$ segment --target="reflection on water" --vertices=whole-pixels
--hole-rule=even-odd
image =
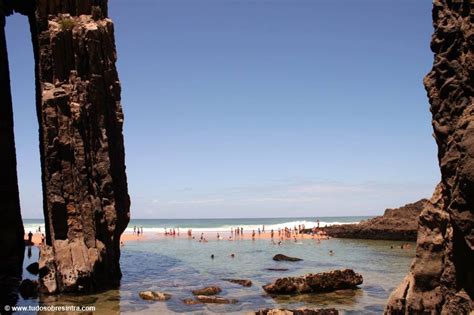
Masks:
[[[295,308],[306,307],[310,308],[331,307],[350,313],[381,313],[386,300],[394,287],[401,281],[408,270],[414,254],[413,250],[401,250],[398,242],[331,239],[320,243],[310,240],[303,240],[297,244],[290,242],[284,243],[280,246],[272,245],[268,240],[222,241],[213,241],[204,244],[185,239],[166,239],[161,241],[144,241],[129,242],[122,250],[121,262],[123,277],[120,289],[87,296],[62,295],[58,296],[43,296],[34,300],[20,300],[18,305],[94,305],[100,313],[104,312],[108,314],[129,313],[143,314],[192,313],[198,314],[207,313],[244,313],[266,307]],[[364,282],[358,290],[345,290],[329,293],[295,296],[284,296],[272,297],[266,294],[261,287],[279,277],[294,276],[331,270],[350,267],[364,276]],[[191,290],[207,285],[219,285],[222,289],[221,297],[238,299],[238,304],[226,305],[186,305],[181,301],[186,298],[192,298]],[[155,290],[169,293],[174,297],[166,302],[153,302],[141,300],[137,293],[143,290]],[[276,262],[271,259],[277,253],[303,258],[302,262]],[[220,280],[224,278],[238,278],[252,280],[253,286],[248,288]],[[25,259],[25,267],[32,262],[37,260],[37,249],[33,248],[32,259]],[[269,271],[268,268],[285,268],[289,271]],[[26,270],[24,276],[34,279]],[[333,250],[335,254],[329,256],[328,251]],[[215,259],[210,259],[210,254],[214,254]],[[394,249],[390,249],[390,245],[397,245]],[[235,254],[235,258],[231,258],[230,253]]]

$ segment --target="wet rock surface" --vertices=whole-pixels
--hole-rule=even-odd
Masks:
[[[236,284],[238,284],[244,287],[251,287],[252,285],[252,281],[244,279],[221,279],[224,281],[230,282]]]
[[[207,287],[195,290],[192,291],[193,295],[200,296],[207,296],[219,294],[222,291],[221,288],[220,288],[216,286],[210,286],[212,287]]]
[[[142,291],[138,293],[140,297],[141,298],[145,300],[162,301],[166,301],[170,299],[172,296],[169,294],[161,292],[155,291]]]
[[[386,209],[384,215],[380,216],[355,224],[349,224],[329,226],[322,229],[330,236],[341,238],[369,239],[415,241],[417,237],[418,222],[418,218],[423,209],[430,204],[426,198],[413,203],[411,203],[401,207],[393,209]]]
[[[292,257],[281,254],[278,254],[273,257],[274,262],[275,261],[289,261],[291,262],[302,261],[303,259],[295,257]]]
[[[217,296],[199,295],[197,297],[196,295],[196,300],[202,303],[219,304],[234,304],[238,302],[236,299],[229,299]]]
[[[423,81],[428,94],[435,140],[438,146],[438,157],[441,173],[441,181],[431,199],[431,205],[422,212],[419,221],[416,255],[409,273],[399,286],[392,292],[385,310],[385,314],[468,314],[473,311],[474,283],[474,217],[474,82],[473,78],[474,68],[474,10],[472,1],[468,0],[450,1],[446,0],[434,0],[432,13],[434,30],[430,47],[434,53],[433,67]]]
[[[19,291],[21,295],[24,299],[36,298],[38,294],[38,290],[39,286],[38,281],[34,280],[26,279],[21,282],[21,283],[19,287]]]
[[[302,294],[309,293],[328,292],[345,289],[354,289],[363,282],[363,277],[350,269],[346,269],[342,270],[336,270],[329,272],[314,274],[310,274],[299,277],[289,277],[277,279],[275,282],[263,286],[263,289],[270,294]]]

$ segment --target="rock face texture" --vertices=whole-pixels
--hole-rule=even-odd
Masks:
[[[120,248],[120,236],[128,224],[130,203],[127,189],[122,131],[123,117],[120,101],[121,88],[115,65],[116,59],[113,22],[107,17],[107,1],[70,1],[69,5],[55,1],[38,1],[36,12],[36,41],[39,100],[39,113],[43,174],[44,206],[48,246],[41,248],[40,270],[44,271],[41,278],[42,291],[47,292],[93,290],[105,284],[116,284],[121,276],[119,264]]]
[[[423,209],[430,204],[427,199],[423,199],[414,203],[408,204],[399,208],[391,209],[386,209],[384,215],[376,217],[358,224],[350,224],[329,226],[324,229],[329,236],[341,238],[370,239],[395,240],[415,241],[417,237],[418,222],[418,218]]]
[[[266,292],[272,294],[302,294],[309,293],[328,292],[345,289],[354,289],[363,282],[363,277],[350,269],[346,269],[344,270],[336,270],[329,272],[314,274],[310,274],[300,277],[290,277],[277,279],[274,283],[268,284],[262,287]]]
[[[425,78],[424,83],[427,90],[433,116],[434,136],[438,145],[438,156],[442,178],[431,201],[433,205],[424,210],[420,217],[418,233],[416,256],[409,273],[397,289],[392,293],[385,311],[388,314],[469,314],[473,309],[474,285],[474,106],[473,98],[474,92],[474,74],[474,12],[473,3],[469,0],[450,1],[446,0],[435,0],[433,10],[434,34],[432,38],[431,48],[435,55],[433,69]]]
[[[128,225],[130,203],[126,180],[122,131],[123,115],[120,100],[121,89],[115,65],[116,59],[113,22],[107,18],[107,0],[67,1],[43,0],[32,1],[14,0],[0,0],[2,22],[13,9],[29,17],[35,60],[37,108],[42,175],[44,213],[46,230],[46,246],[41,246],[39,263],[40,291],[47,293],[91,291],[118,284],[121,274],[119,263],[120,251],[120,236]],[[11,103],[3,26],[0,35],[1,78],[0,139],[2,176],[0,181],[0,194],[10,194],[9,198],[0,198],[1,216],[0,224],[10,224],[11,235],[0,240],[6,242],[4,247],[23,253],[18,244],[19,234],[23,239],[23,230],[19,208]],[[3,167],[8,175],[3,177]],[[34,3],[29,8],[26,3]]]

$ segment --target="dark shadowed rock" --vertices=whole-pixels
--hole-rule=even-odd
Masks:
[[[263,288],[267,293],[274,294],[300,294],[309,293],[328,292],[345,289],[354,289],[364,281],[361,275],[356,273],[350,269],[346,269],[344,270],[337,270],[329,272],[314,274],[310,274],[299,277],[291,277],[281,278],[270,284],[263,286]]]
[[[286,268],[266,268],[266,270],[271,271],[280,271],[280,272],[284,271],[288,271],[290,269]]]
[[[238,284],[245,287],[251,287],[252,285],[252,281],[244,279],[222,279],[223,281],[227,281],[233,283]]]
[[[204,295],[206,296],[219,294],[222,291],[221,288],[220,288],[216,286],[210,286],[212,287],[207,287],[200,289],[194,290],[192,291],[193,295],[200,295],[198,296]]]
[[[39,273],[39,264],[36,262],[35,262],[31,264],[26,267],[26,270],[31,273],[31,274],[36,275]]]
[[[434,135],[438,148],[438,157],[441,174],[441,181],[431,199],[432,206],[425,209],[419,219],[416,255],[409,273],[399,286],[390,296],[385,310],[386,314],[471,314],[474,309],[473,299],[474,295],[474,113],[474,9],[472,0],[434,0],[432,13],[434,32],[431,43],[431,48],[435,55],[432,69],[423,80],[429,98]]]
[[[21,282],[19,289],[19,291],[21,295],[24,299],[35,298],[37,297],[38,291],[38,281],[35,280],[25,279]]]
[[[139,295],[142,299],[146,300],[161,301],[165,301],[169,300],[172,296],[169,294],[156,291],[141,291],[140,293],[139,291]]]
[[[292,262],[301,261],[304,260],[299,258],[287,256],[282,254],[278,254],[273,257],[274,262],[275,261],[290,261]]]
[[[216,296],[198,295],[197,297],[196,295],[196,300],[202,303],[222,304],[234,304],[238,302],[236,299],[227,299],[222,297]]]
[[[415,241],[417,236],[417,221],[419,216],[422,211],[429,203],[428,199],[423,199],[413,203],[408,204],[399,208],[391,209],[386,209],[384,215],[380,216],[355,224],[348,224],[328,226],[322,229],[330,236],[341,238],[368,239],[394,240]]]
[[[290,310],[286,309],[266,309],[260,310],[254,313],[256,315],[337,315],[340,313],[335,309],[314,309],[316,310],[309,309],[305,309],[301,308],[303,309]]]

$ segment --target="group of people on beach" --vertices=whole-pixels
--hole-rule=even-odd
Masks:
[[[144,232],[143,231],[143,226],[141,227],[134,226],[133,234],[135,235],[136,234],[138,236],[140,236],[140,233],[142,236]]]

